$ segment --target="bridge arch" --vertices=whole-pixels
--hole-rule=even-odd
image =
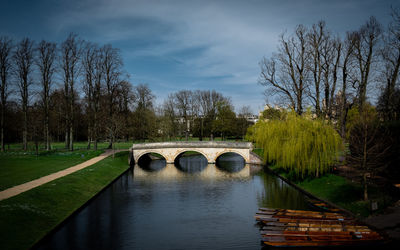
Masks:
[[[161,152],[158,150],[153,149],[151,150],[145,151],[140,154],[135,158],[138,160],[136,160],[138,163],[142,156],[143,157],[145,155],[153,153],[161,155],[165,160],[167,160],[166,156]]]
[[[167,163],[174,163],[175,159],[181,154],[188,151],[194,151],[199,153],[205,157],[210,164],[214,164],[219,156],[225,153],[230,152],[238,154],[248,163],[251,159],[250,158],[250,152],[253,147],[250,142],[232,142],[202,141],[196,142],[166,142],[152,143],[134,144],[130,149],[132,153],[135,163],[141,157],[145,154],[153,152],[162,155],[166,159]]]
[[[248,162],[249,160],[242,154],[243,153],[232,149],[231,150],[227,150],[219,153],[217,154],[214,160],[215,163],[219,157],[225,154],[229,153],[233,153],[238,155],[241,156],[244,161],[244,162]]]
[[[209,163],[209,160],[207,156],[207,154],[206,154],[201,150],[197,149],[193,149],[189,148],[190,149],[184,149],[178,150],[178,152],[173,156],[173,160],[174,164],[178,159],[179,161],[179,156],[185,153],[186,152],[196,152],[203,156]]]

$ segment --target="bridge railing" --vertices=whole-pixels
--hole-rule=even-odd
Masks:
[[[175,142],[161,142],[149,143],[135,144],[134,143],[130,150],[141,149],[164,148],[226,148],[249,149],[253,149],[253,146],[251,142],[235,142],[213,141],[177,141]]]

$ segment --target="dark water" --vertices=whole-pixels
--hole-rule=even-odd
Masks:
[[[143,167],[136,166],[121,177],[77,214],[71,218],[57,231],[40,244],[39,249],[261,249],[259,229],[253,216],[259,207],[305,209],[306,205],[303,195],[275,177],[263,171],[255,172],[255,166],[244,165],[243,159],[236,155],[227,155],[220,158],[217,165],[208,165],[205,159],[199,156],[181,157],[178,166],[167,164],[163,161],[152,161],[150,165]]]

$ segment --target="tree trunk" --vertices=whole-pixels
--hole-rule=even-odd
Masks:
[[[363,193],[364,197],[364,201],[368,201],[368,190],[367,175],[369,174],[365,173],[364,172],[363,178],[364,194]]]
[[[91,128],[89,124],[88,131],[88,140],[87,149],[89,150],[91,147]]]
[[[49,151],[51,147],[50,145],[50,141],[49,124],[49,116],[48,105],[46,102],[45,113],[45,128],[46,144],[46,150]]]
[[[201,118],[201,128],[199,140],[202,141],[203,139],[203,118]]]
[[[4,136],[4,109],[5,111],[4,107],[4,103],[2,103],[1,108],[1,152],[4,152],[5,151]]]
[[[97,150],[97,109],[96,107],[98,106],[95,106],[95,110],[96,109],[93,115],[93,129],[92,134],[94,142],[94,150]],[[95,105],[97,105],[96,103]]]
[[[49,151],[51,147],[50,144],[50,140],[49,136],[50,137],[49,129],[48,116],[47,118],[46,125],[44,126],[46,126],[45,130],[46,136],[46,150]]]
[[[68,125],[65,129],[65,149],[67,149],[68,151],[69,147],[69,127]]]
[[[22,104],[24,105],[23,110],[24,115],[23,130],[23,150],[26,151],[27,149],[27,106],[26,104]]]
[[[73,145],[73,127],[71,123],[70,127],[69,136],[69,150],[72,151],[74,150]]]
[[[362,169],[366,170],[367,168],[367,142],[368,130],[368,126],[369,125],[365,124],[365,129],[363,147],[363,154]],[[368,199],[367,181],[367,173],[364,173],[363,177],[364,191],[364,200],[367,201]]]
[[[73,132],[74,126],[74,86],[73,80],[70,84],[70,114],[69,131],[70,134],[69,139],[69,150],[72,151],[74,150],[73,145],[73,136],[74,130]]]

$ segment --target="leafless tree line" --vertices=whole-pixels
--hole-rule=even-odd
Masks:
[[[0,37],[1,115],[1,149],[5,151],[5,138],[8,133],[8,143],[22,139],[23,149],[27,151],[28,141],[44,141],[46,150],[51,150],[51,141],[65,141],[65,148],[72,151],[76,140],[87,140],[87,148],[97,149],[99,140],[108,140],[110,149],[117,139],[133,140],[152,139],[156,137],[172,138],[195,135],[201,139],[218,135],[243,137],[249,124],[245,118],[250,114],[249,107],[242,108],[241,117],[237,118],[230,99],[215,91],[183,90],[169,95],[161,107],[154,107],[155,97],[148,85],[143,84],[133,87],[123,68],[123,62],[120,51],[108,44],[102,46],[98,44],[83,40],[75,34],[71,34],[60,44],[44,41],[37,43],[27,37],[16,43],[8,37]]]
[[[9,97],[13,96],[20,104],[23,118],[22,129],[23,150],[27,150],[29,113],[30,105],[33,101],[40,104],[43,116],[43,132],[46,149],[50,150],[50,121],[51,111],[58,107],[58,117],[61,121],[65,136],[65,147],[70,150],[74,149],[73,144],[75,136],[74,128],[77,121],[77,110],[86,109],[85,113],[88,117],[88,149],[94,142],[94,148],[97,149],[98,135],[100,127],[104,128],[107,132],[109,142],[111,147],[121,127],[118,122],[124,115],[134,99],[134,91],[123,69],[123,63],[119,50],[109,45],[102,46],[84,41],[74,34],[70,34],[60,45],[44,40],[37,44],[27,37],[16,43],[7,37],[0,37],[1,110],[1,148],[4,152],[5,123],[7,107],[10,102]],[[84,95],[79,94],[82,88]]]
[[[370,17],[368,21],[357,30],[347,32],[344,37],[332,34],[323,20],[309,27],[298,25],[292,34],[283,33],[280,37],[277,52],[268,58],[264,57],[260,62],[261,71],[259,82],[267,87],[266,94],[279,97],[283,103],[289,104],[298,114],[302,114],[306,106],[311,106],[316,115],[330,120],[336,119],[340,127],[341,135],[345,136],[346,118],[349,107],[355,104],[361,113],[368,100],[368,90],[372,87],[380,87],[385,97],[381,107],[387,119],[391,119],[398,115],[393,106],[395,93],[399,83],[398,75],[400,64],[400,16],[398,10],[392,9],[392,21],[386,30],[374,17]]]
[[[216,135],[224,137],[227,135],[242,137],[245,135],[248,126],[250,125],[246,119],[251,113],[250,108],[246,106],[239,110],[238,115],[235,114],[234,108],[229,98],[216,91],[204,90],[183,90],[170,94],[163,104],[161,110],[163,129],[167,137],[184,136],[187,140],[190,134],[194,135],[202,141],[204,137],[208,137],[212,140]]]

